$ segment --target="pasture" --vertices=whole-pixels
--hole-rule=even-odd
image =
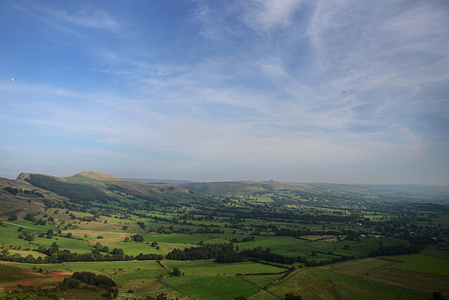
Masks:
[[[388,259],[370,258],[344,262],[326,266],[320,267],[320,269],[347,275],[356,276],[375,281],[403,288],[409,289],[431,294],[435,291],[441,291],[445,295],[449,294],[449,277],[406,271],[396,269],[406,264],[389,260],[394,257],[388,257]],[[425,254],[418,254],[416,255],[405,255],[395,257],[398,259],[410,260],[410,269],[418,270],[421,264],[424,270],[427,257],[424,257],[423,261],[419,262],[420,256]],[[430,266],[425,270],[432,271],[438,270]],[[415,267],[415,261],[418,266]]]
[[[209,266],[201,267],[185,267],[180,270],[186,274],[184,275],[210,275],[212,276],[217,275],[221,276],[241,274],[250,274],[273,273],[281,273],[285,272],[285,269],[272,266],[254,263],[241,263],[237,264],[218,264]]]
[[[389,267],[397,264],[398,263],[393,261],[375,258],[368,258],[362,259],[348,261],[330,265],[320,267],[319,269],[321,269],[338,273],[343,274],[355,276],[363,277],[371,273],[377,272],[377,271],[385,269]]]
[[[163,280],[163,282],[172,286],[192,297],[203,300],[226,300],[233,299],[233,297],[242,295],[248,297],[256,294],[261,290],[258,287],[238,277],[211,276],[204,277],[190,276],[181,276],[179,277],[171,277]]]
[[[404,288],[418,291],[431,294],[435,291],[439,291],[443,293],[443,295],[449,295],[449,277],[420,273],[391,269],[385,269],[378,272],[372,273],[365,277],[371,280],[396,286]]]
[[[118,270],[120,269],[125,270],[129,270],[146,269],[144,270],[153,269],[161,269],[160,265],[155,261],[116,261],[112,262],[68,262],[64,264],[75,272],[78,271],[93,271],[114,270]]]
[[[274,284],[268,288],[268,290],[282,297],[287,292],[302,296],[302,299],[342,299],[349,300],[370,299],[375,300],[379,299],[392,300],[402,299],[413,300],[428,300],[429,296],[424,295],[391,287],[368,281],[343,275],[340,275],[312,268],[304,268],[294,272],[284,280]],[[272,299],[262,295],[251,298],[257,300]]]
[[[420,253],[418,254],[405,255],[395,256],[390,256],[385,258],[399,261],[404,263],[395,265],[393,268],[399,270],[409,271],[437,275],[445,276],[449,276],[449,267],[449,260],[444,259],[432,256],[425,254]],[[449,283],[449,277],[448,278]]]

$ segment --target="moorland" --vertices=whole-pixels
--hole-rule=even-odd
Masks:
[[[126,180],[96,172],[84,172],[62,178],[40,174],[22,173],[14,180],[0,177],[0,299],[103,299],[113,297],[124,299],[426,299],[441,299],[449,294],[449,186],[401,185],[351,185],[319,183],[288,183],[272,181],[250,181],[199,183],[195,182],[163,182],[156,180]]]

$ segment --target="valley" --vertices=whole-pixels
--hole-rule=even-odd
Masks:
[[[0,178],[0,254],[2,273],[0,280],[0,299],[14,295],[26,295],[40,299],[89,299],[111,297],[123,299],[288,299],[362,299],[427,299],[441,295],[448,297],[449,267],[449,186],[385,185],[341,185],[318,183],[287,183],[272,181],[150,183],[120,179],[106,174],[83,172],[71,176],[59,177],[39,174],[21,173],[16,180]],[[89,272],[112,279],[117,286],[94,285],[72,278],[78,272]]]

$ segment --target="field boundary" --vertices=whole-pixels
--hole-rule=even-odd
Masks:
[[[259,292],[254,295],[253,295],[247,298],[249,298],[253,297],[263,291],[265,291],[274,296],[282,300],[283,299],[279,296],[269,291],[246,279],[239,276],[236,276],[239,278],[252,284],[257,287],[261,289]]]
[[[428,255],[428,256],[443,260],[445,260],[449,261],[449,259],[440,257],[438,256],[433,255],[429,253],[419,253],[421,254]]]
[[[63,262],[61,264],[65,267],[70,271],[72,272],[74,271]]]
[[[193,299],[193,297],[184,292],[183,292],[176,288],[166,283],[161,280],[162,281],[158,281],[161,283],[167,286],[172,289],[173,289],[178,292],[187,296],[192,299]]]

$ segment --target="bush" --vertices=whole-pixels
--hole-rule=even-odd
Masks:
[[[13,221],[17,220],[18,216],[17,218],[17,215],[13,215],[9,217],[8,220],[9,221]]]
[[[133,241],[138,242],[143,242],[144,240],[143,236],[139,234],[135,234],[137,235],[132,236]]]

